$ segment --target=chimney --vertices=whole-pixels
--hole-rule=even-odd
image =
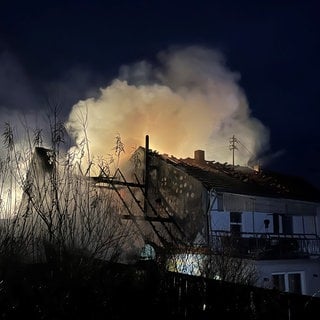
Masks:
[[[195,160],[198,164],[202,164],[205,163],[205,151],[203,150],[197,150],[194,152],[194,156]]]

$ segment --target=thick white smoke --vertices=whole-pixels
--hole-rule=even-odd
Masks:
[[[150,136],[150,148],[161,153],[171,154],[177,157],[193,157],[194,150],[201,149],[206,150],[206,159],[232,163],[232,154],[229,148],[229,141],[233,134],[240,143],[235,153],[235,164],[247,165],[248,161],[268,147],[269,139],[269,132],[259,120],[251,116],[246,96],[238,84],[240,75],[227,69],[223,56],[218,51],[196,46],[191,46],[184,48],[172,48],[157,55],[159,64],[155,66],[145,61],[129,66],[120,67],[120,76],[108,86],[101,89],[100,97],[80,101],[73,107],[66,125],[67,129],[76,142],[78,148],[85,139],[85,133],[89,141],[91,154],[95,157],[104,157],[112,152],[115,142],[115,136],[120,135],[126,151],[127,156],[138,146],[144,146],[146,134]]]

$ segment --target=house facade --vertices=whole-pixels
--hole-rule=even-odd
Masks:
[[[259,272],[258,286],[269,288],[274,287],[283,291],[309,295],[318,294],[320,284],[319,280],[320,262],[319,258],[320,250],[318,224],[317,205],[311,202],[288,199],[283,199],[225,193],[214,193],[214,204],[210,211],[210,240],[212,244],[227,236],[231,237],[240,255],[253,260]]]
[[[166,155],[162,155],[141,147],[135,152],[132,170],[137,178],[145,183],[144,195],[148,198],[149,207],[145,211],[145,217],[163,217],[162,225],[173,232],[179,241],[199,250],[208,248],[212,252],[222,252],[226,243],[232,248],[232,255],[237,259],[243,259],[255,266],[257,273],[256,286],[307,295],[320,296],[320,191],[302,179],[262,170],[219,163],[205,160],[205,151],[196,149],[194,158],[180,159]],[[189,255],[180,254],[176,256],[180,265],[177,269],[183,272],[197,274],[200,268],[191,266],[196,260],[199,265],[199,256],[205,257],[202,253],[193,254],[193,263]],[[182,232],[177,232],[177,225]],[[144,150],[148,150],[147,157]]]
[[[27,227],[31,234],[41,226],[46,235],[53,225],[55,230],[64,230],[67,241],[93,251],[102,235],[109,240],[107,245],[99,245],[102,257],[114,256],[112,239],[116,239],[117,248],[127,256],[136,256],[140,251],[143,259],[154,258],[160,252],[172,253],[168,268],[179,272],[228,279],[228,272],[232,274],[231,281],[238,281],[245,272],[251,272],[254,265],[257,276],[254,285],[265,288],[276,288],[281,291],[313,296],[319,296],[320,282],[320,191],[301,179],[262,170],[207,161],[203,150],[195,150],[194,158],[180,159],[152,151],[146,146],[137,148],[131,159],[130,167],[126,168],[125,175],[119,170],[111,177],[104,176],[83,178],[68,172],[59,172],[59,184],[48,183],[54,177],[48,149],[37,148],[27,177],[29,187],[25,192],[20,208],[21,218],[29,217]],[[88,221],[92,222],[95,217],[96,234],[87,232]],[[213,267],[221,256],[227,258],[219,269]],[[76,225],[67,223],[69,221],[77,221]],[[55,206],[58,198],[59,207]],[[82,211],[78,208],[89,208]]]

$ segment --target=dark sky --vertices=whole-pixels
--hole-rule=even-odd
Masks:
[[[96,95],[100,87],[107,86],[110,81],[118,76],[120,66],[143,60],[153,61],[158,52],[175,45],[184,46],[199,45],[218,50],[224,54],[228,68],[240,74],[239,84],[245,92],[252,114],[270,129],[270,154],[278,155],[268,164],[271,169],[303,176],[320,187],[320,138],[319,129],[320,110],[319,69],[320,47],[319,39],[320,21],[320,2],[308,0],[214,1],[151,1],[83,1],[25,1],[3,0],[0,5],[0,110],[2,122],[6,121],[6,116],[12,119],[20,113],[37,112],[45,108],[46,97],[59,96],[63,116],[67,116],[73,104],[80,100]]]

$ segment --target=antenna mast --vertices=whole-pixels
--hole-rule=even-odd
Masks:
[[[236,145],[239,141],[236,139],[234,135],[233,134],[232,138],[229,139],[229,150],[233,151],[232,152],[232,165],[234,169],[234,156],[235,150],[239,150],[238,149]]]

